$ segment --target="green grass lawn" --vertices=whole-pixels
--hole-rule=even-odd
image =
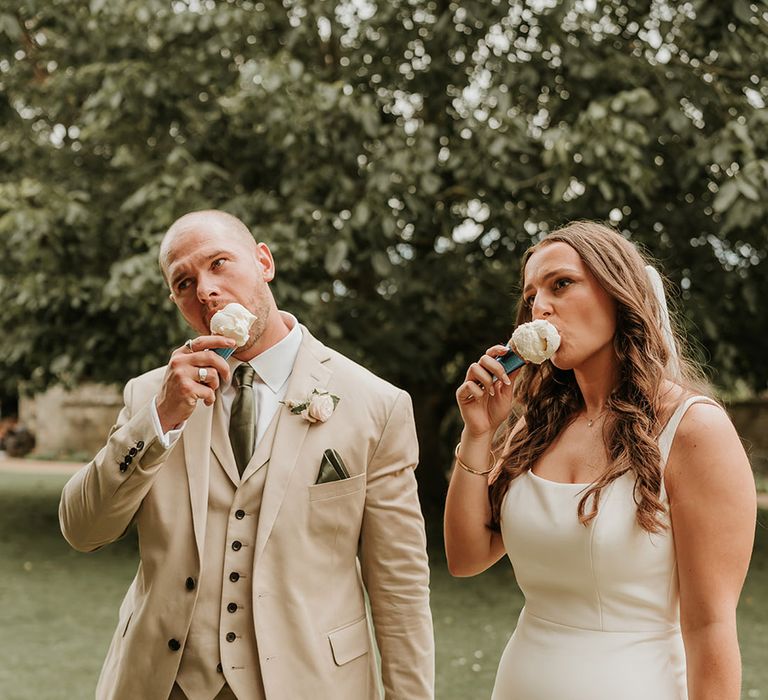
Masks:
[[[136,540],[130,537],[92,555],[79,554],[70,549],[58,532],[57,503],[65,477],[0,473],[0,696],[4,700],[78,700],[92,697],[101,664],[115,624],[119,602],[136,569]],[[447,571],[440,546],[437,541],[432,549],[432,597],[437,645],[437,700],[488,700],[498,659],[514,626],[522,601],[509,565],[504,560],[483,575],[470,579],[452,579]],[[744,698],[768,698],[768,665],[766,661],[768,628],[768,512],[762,510],[755,553],[738,614],[744,666]]]

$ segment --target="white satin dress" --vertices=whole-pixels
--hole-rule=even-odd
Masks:
[[[674,543],[671,530],[651,535],[638,526],[633,495],[634,478],[627,473],[604,488],[597,517],[586,527],[578,522],[577,506],[586,485],[548,481],[528,471],[512,482],[502,506],[501,529],[503,540],[525,600],[516,628],[502,655],[491,700],[687,700],[686,665],[679,621],[679,598]],[[659,437],[662,465],[666,462],[677,427],[688,406],[698,401],[710,401],[705,397],[691,397],[678,407]],[[662,490],[662,500],[666,504],[666,493]]]

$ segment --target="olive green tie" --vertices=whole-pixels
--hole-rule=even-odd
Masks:
[[[234,370],[234,383],[237,389],[237,393],[232,407],[229,430],[229,436],[239,474],[242,475],[253,453],[256,428],[256,414],[253,389],[252,389],[255,370],[247,363],[243,363]]]

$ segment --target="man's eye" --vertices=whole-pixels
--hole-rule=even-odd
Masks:
[[[189,279],[184,279],[177,284],[177,289],[178,291],[182,291],[189,287],[190,281]]]

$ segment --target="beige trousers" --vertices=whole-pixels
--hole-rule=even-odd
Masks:
[[[213,700],[238,700],[227,683],[216,696]],[[169,696],[168,700],[188,700],[186,695],[176,683],[174,683],[172,690]]]

